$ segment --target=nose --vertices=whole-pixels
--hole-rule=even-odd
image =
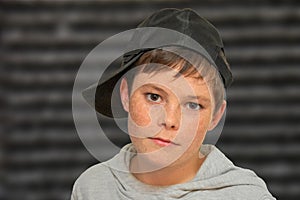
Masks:
[[[181,116],[180,107],[179,105],[167,105],[165,108],[165,114],[164,119],[163,119],[161,124],[168,130],[177,130],[179,129]]]

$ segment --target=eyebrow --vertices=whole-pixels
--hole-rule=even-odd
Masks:
[[[192,99],[196,99],[204,101],[208,103],[212,102],[211,101],[210,99],[202,96],[193,96],[189,95],[188,98]]]
[[[163,89],[152,84],[146,84],[145,86],[151,87],[156,90],[164,94],[167,94]]]

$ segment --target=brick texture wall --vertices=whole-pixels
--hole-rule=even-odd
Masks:
[[[300,199],[300,60],[300,5],[298,0],[249,0],[239,1],[235,0],[171,1],[132,1],[128,0],[106,1],[75,1],[67,0],[57,1],[43,0],[5,1],[1,0],[1,25],[0,110],[0,168],[0,200],[56,200],[69,199],[73,182],[85,169],[98,162],[87,151],[81,142],[76,132],[72,116],[71,103],[72,88],[76,73],[86,55],[98,44],[108,37],[134,27],[146,16],[156,10],[166,7],[191,7],[214,23],[223,36],[228,58],[236,80],[227,93],[229,104],[225,126],[221,137],[217,145],[236,164],[253,170],[266,181],[269,189],[278,199],[293,200]]]

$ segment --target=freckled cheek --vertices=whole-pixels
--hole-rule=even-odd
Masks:
[[[199,124],[199,126],[198,124],[199,129],[203,129],[204,132],[206,132],[208,128],[209,124],[210,126],[211,119],[210,112],[204,112],[200,117]]]
[[[133,97],[130,102],[129,108],[129,112],[131,116],[131,117],[136,124],[140,126],[147,126],[151,122],[149,110],[150,110],[150,106],[143,100],[140,98],[142,97],[138,98]]]
[[[187,116],[188,119],[187,124],[182,124],[183,127],[182,128],[178,136],[178,137],[182,139],[179,140],[189,143],[193,141],[197,143],[202,140],[206,133],[209,125],[210,119],[206,113],[202,113],[200,116],[190,117],[192,116]]]

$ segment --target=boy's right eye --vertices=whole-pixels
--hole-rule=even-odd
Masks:
[[[157,102],[155,103],[161,102],[162,99],[161,99],[160,95],[152,93],[147,93],[146,96],[147,100],[151,101],[152,102]]]

